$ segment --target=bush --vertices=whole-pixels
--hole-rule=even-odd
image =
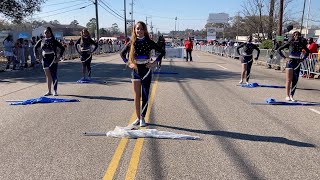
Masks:
[[[273,44],[272,40],[266,40],[262,41],[262,42],[259,47],[261,49],[272,49]]]

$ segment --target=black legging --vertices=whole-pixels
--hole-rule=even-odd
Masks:
[[[86,67],[88,72],[88,77],[91,77],[91,63],[92,57],[86,61],[82,62],[82,69],[84,70]]]
[[[249,82],[250,77],[251,69],[253,62],[253,60],[251,56],[251,60],[248,61],[247,66],[247,70],[246,81]]]
[[[293,74],[292,83],[291,92],[291,96],[294,96],[295,91],[297,87],[297,84],[299,79],[300,69],[300,65],[301,67],[300,63],[298,64],[297,65],[293,67]]]
[[[190,54],[190,61],[192,61],[192,50],[190,50],[186,49],[186,61],[188,61],[189,57]]]
[[[54,90],[57,91],[58,83],[57,71],[58,67],[58,63],[53,63],[49,68],[52,78],[52,82],[54,87]]]
[[[81,59],[82,63],[82,72],[86,73],[85,72],[86,67],[88,72],[88,77],[91,77],[91,66],[92,54],[88,52],[82,52],[80,59]]]

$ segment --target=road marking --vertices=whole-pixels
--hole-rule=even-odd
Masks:
[[[127,144],[129,140],[126,138],[122,138],[118,145],[111,161],[109,165],[103,178],[103,180],[112,180],[117,169],[123,153]],[[144,139],[145,138],[141,138],[136,141],[136,142],[129,165],[128,171],[127,172],[126,179],[134,179],[137,169],[139,161],[139,158],[143,143]],[[152,106],[155,94],[155,90],[157,85],[159,75],[157,75],[153,86],[152,87],[152,91],[150,96],[149,103],[146,116],[145,119],[146,122],[149,122],[150,111]],[[130,120],[130,125],[136,118],[136,113],[134,112]],[[141,128],[144,129],[146,128]]]
[[[218,66],[226,70],[226,69],[228,69],[223,66],[216,64]]]
[[[103,180],[112,180],[114,175],[116,171],[123,153],[128,142],[128,139],[126,138],[122,138],[119,143],[117,148],[109,165],[103,178]],[[130,120],[130,125],[136,118],[136,113],[134,112]]]
[[[318,114],[320,114],[320,111],[314,110],[316,109],[309,108],[310,110]]]
[[[127,180],[131,180],[135,179],[136,174],[139,162],[140,156],[142,149],[142,147],[144,142],[144,138],[141,138],[137,139],[135,144],[134,149],[132,153],[129,165],[126,175],[125,179]],[[157,75],[156,79],[152,88],[151,94],[150,96],[149,103],[146,116],[145,119],[146,122],[149,122],[150,114],[152,105],[154,101],[155,94],[158,82],[159,75]],[[145,129],[144,127],[143,129]]]

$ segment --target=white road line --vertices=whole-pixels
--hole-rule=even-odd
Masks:
[[[318,114],[320,114],[320,111],[314,110],[316,109],[309,108],[310,110]]]
[[[224,67],[220,65],[216,64],[218,66],[226,70],[227,68]]]

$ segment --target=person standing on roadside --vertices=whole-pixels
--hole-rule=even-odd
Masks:
[[[189,37],[188,40],[186,40],[184,44],[186,51],[186,60],[187,62],[190,56],[190,62],[194,61],[192,59],[193,44],[192,39],[191,41],[191,37]]]
[[[14,44],[13,40],[12,35],[8,35],[4,40],[3,42],[4,50],[4,55],[7,59],[6,71],[7,70],[10,68],[11,63],[13,63],[13,68],[11,69],[15,70],[16,66],[16,62],[14,56],[13,50],[14,48]]]

